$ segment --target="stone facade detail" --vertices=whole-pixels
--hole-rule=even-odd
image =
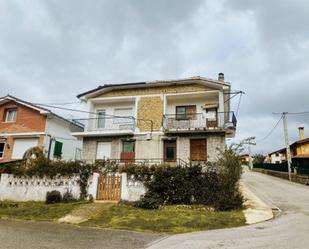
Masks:
[[[160,96],[156,97],[143,97],[139,100],[138,105],[138,109],[137,113],[138,117],[138,128],[142,131],[151,131],[151,124],[148,120],[152,120],[153,122],[153,131],[158,131],[160,130],[162,125],[163,109],[163,102]]]
[[[211,136],[207,137],[207,160],[210,161],[216,161],[220,152],[220,150],[224,150],[225,148],[225,136],[213,135],[215,136]]]
[[[171,86],[154,87],[150,87],[143,89],[139,89],[119,90],[114,90],[103,94],[97,97],[110,97],[129,96],[138,96],[143,95],[171,93],[192,92],[210,90],[214,90],[206,86],[190,84],[187,85]]]

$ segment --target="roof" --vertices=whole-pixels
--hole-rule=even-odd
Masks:
[[[290,145],[290,147],[301,144],[309,142],[309,138],[304,138],[306,139],[302,139],[295,142]]]
[[[0,98],[0,105],[2,105],[11,101],[15,102],[32,109],[39,111],[40,114],[45,115],[49,115],[55,117],[64,121],[78,128],[83,128],[83,125],[79,123],[73,122],[59,115],[54,113],[50,110],[40,106],[27,101],[25,101],[23,100],[8,94],[8,95],[5,96]]]
[[[78,95],[77,94],[77,98],[82,98],[86,99],[93,96],[93,95],[98,94],[105,92],[110,91],[117,89],[134,89],[138,88],[168,86],[178,84],[190,84],[192,83],[204,85],[206,84],[215,88],[217,88],[230,87],[230,83],[217,80],[210,79],[203,77],[197,76],[192,77],[177,79],[162,80],[150,81],[140,82],[111,84],[105,84],[103,85],[88,91],[82,93]]]
[[[298,140],[291,144],[290,143],[290,147],[295,147],[293,146],[300,145],[305,143],[309,143],[309,138],[305,138],[305,139]],[[276,153],[285,153],[286,149],[287,148],[284,148],[277,150],[268,154],[269,155]]]
[[[284,153],[286,150],[286,148],[283,148],[272,152],[268,154],[270,157],[271,154],[280,153]]]

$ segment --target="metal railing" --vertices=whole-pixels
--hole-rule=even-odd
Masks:
[[[233,112],[218,112],[215,114],[211,115],[204,113],[200,113],[178,114],[167,114],[163,115],[163,126],[164,130],[169,131],[177,131],[196,130],[219,129],[235,129],[237,125],[237,120]]]
[[[111,116],[113,117],[108,116],[104,116],[102,117],[91,118],[85,119],[78,119],[74,120],[85,125],[85,131],[116,131],[127,130],[134,131],[136,126],[136,122],[134,117],[128,116]]]
[[[97,162],[104,162],[104,165],[115,165],[115,164],[119,165],[123,165],[127,164],[132,165],[140,165],[149,166],[153,165],[170,164],[174,164],[179,165],[184,167],[189,165],[188,164],[188,163],[180,158],[178,158],[174,161],[165,161],[164,159],[160,158],[151,158],[147,159],[107,159],[97,160]]]

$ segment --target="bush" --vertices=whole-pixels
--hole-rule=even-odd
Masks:
[[[73,197],[72,193],[68,191],[69,192],[66,192],[63,196],[62,200],[64,203],[68,203],[77,201],[77,199]]]
[[[213,207],[217,210],[225,211],[242,208],[243,202],[243,197],[239,189],[239,181],[241,176],[242,170],[241,162],[238,153],[241,145],[233,145],[220,152],[219,160],[212,164],[192,164],[187,167],[164,165],[158,165],[149,167],[145,166],[128,166],[122,169],[122,171],[134,176],[135,180],[141,181],[148,190],[141,199],[135,203],[135,206],[148,209],[155,209],[164,204],[205,205]]]
[[[62,201],[62,196],[60,192],[55,190],[54,190],[50,192],[47,192],[46,197],[46,204],[50,204],[59,203]]]
[[[158,209],[163,203],[163,201],[160,195],[156,193],[147,192],[140,200],[136,201],[133,205],[136,207],[147,209]]]

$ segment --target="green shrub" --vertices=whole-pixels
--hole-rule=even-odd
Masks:
[[[60,192],[55,190],[54,190],[50,192],[47,192],[46,197],[46,204],[50,204],[59,203],[62,201],[62,196]]]
[[[200,205],[205,205],[223,211],[237,209],[241,208],[243,204],[243,197],[239,189],[239,182],[242,170],[241,162],[238,153],[242,145],[233,145],[220,152],[219,159],[215,162],[211,164],[197,163],[192,164],[187,167],[166,165],[144,166],[127,166],[121,170],[129,175],[133,175],[135,179],[143,183],[147,190],[144,196],[138,201],[134,205],[138,207],[149,209],[155,209],[162,205],[169,204]]]
[[[161,197],[158,193],[154,193],[148,192],[143,196],[142,196],[140,200],[136,201],[133,205],[133,206],[146,209],[158,209],[163,203],[163,201]]]
[[[62,200],[65,204],[66,203],[76,202],[77,201],[76,197],[75,199],[71,192],[68,191],[63,195]]]

